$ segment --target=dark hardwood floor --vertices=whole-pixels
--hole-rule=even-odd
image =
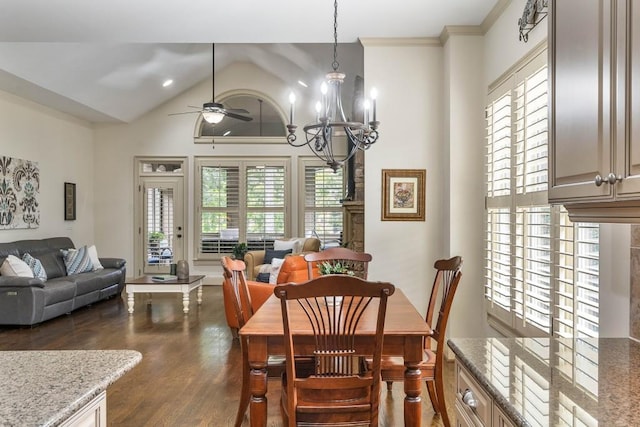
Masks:
[[[143,353],[142,362],[107,389],[108,425],[133,427],[150,426],[233,426],[241,382],[239,343],[233,340],[225,322],[221,286],[204,286],[202,306],[198,306],[193,298],[189,315],[183,315],[181,295],[173,294],[152,294],[152,305],[146,304],[148,296],[144,294],[135,294],[136,311],[132,316],[127,313],[126,296],[101,302],[33,327],[0,327],[0,350],[24,350],[133,349]],[[380,427],[403,426],[403,383],[395,383],[392,392],[388,393],[384,384],[381,398]],[[278,380],[274,379],[268,383],[269,415],[268,426],[282,426],[278,403],[280,391]],[[423,384],[423,426],[441,426],[440,417],[434,415],[426,390]],[[447,403],[450,419],[453,415],[453,363],[447,363],[449,391]],[[248,412],[243,425],[249,426]]]

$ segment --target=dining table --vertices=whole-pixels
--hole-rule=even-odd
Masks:
[[[400,356],[404,358],[405,369],[404,380],[404,426],[421,426],[422,385],[419,365],[423,356],[423,339],[433,331],[400,288],[396,288],[394,294],[388,298],[383,338],[383,356]],[[280,300],[272,294],[240,330],[239,334],[246,338],[250,372],[250,426],[255,427],[267,426],[267,361],[269,356],[284,356],[284,337],[281,305]],[[298,317],[294,311],[300,308],[291,306],[290,311],[291,330],[296,334],[296,354],[302,356],[311,355],[313,348],[313,332],[302,312]],[[369,351],[373,343],[366,337],[375,335],[375,313],[377,308],[373,303],[367,310],[370,314],[365,313],[359,327],[357,334],[364,337],[356,343],[364,353]]]

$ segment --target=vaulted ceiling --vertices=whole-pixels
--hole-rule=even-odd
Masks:
[[[216,42],[216,70],[236,61],[247,61],[286,79],[317,78],[318,73],[324,74],[331,65],[333,33],[333,2],[313,0],[225,0],[193,0],[186,2],[175,0],[111,0],[104,2],[80,0],[3,0],[0,4],[0,89],[93,122],[129,122],[203,80],[211,78],[211,43]],[[357,38],[400,37],[438,37],[445,25],[480,25],[499,0],[403,0],[399,2],[376,0],[341,0],[338,12],[338,36],[345,49],[357,48]],[[350,64],[345,53],[340,62],[342,72],[362,64]],[[160,86],[169,77],[175,82],[168,90]]]

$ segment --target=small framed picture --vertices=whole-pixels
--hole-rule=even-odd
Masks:
[[[64,217],[65,220],[76,220],[76,184],[72,183],[64,182],[64,210],[65,208]]]
[[[425,196],[426,170],[422,169],[382,169],[382,210],[381,221],[425,221]]]

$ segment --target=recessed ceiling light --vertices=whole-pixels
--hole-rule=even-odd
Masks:
[[[298,80],[298,84],[299,84],[304,87],[305,87],[305,88],[309,86],[303,81],[302,80]]]
[[[228,136],[231,132],[232,131],[228,130],[222,134],[224,135],[222,136]]]
[[[173,80],[172,79],[168,79],[164,81],[162,85],[163,87],[167,87],[173,84]]]

